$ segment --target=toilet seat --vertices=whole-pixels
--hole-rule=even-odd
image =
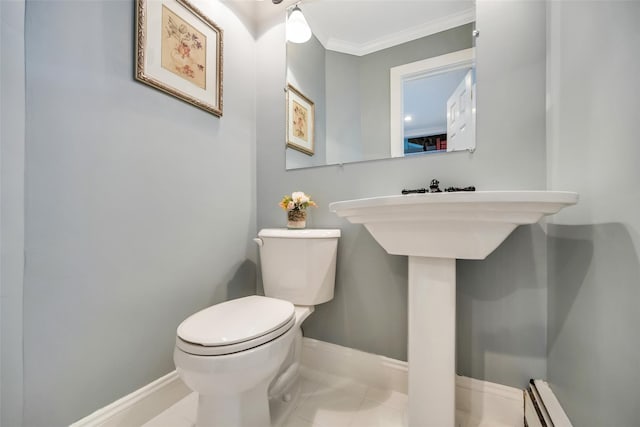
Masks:
[[[279,337],[293,327],[295,323],[295,312],[294,305],[290,302],[273,298],[258,296],[254,295],[229,301],[209,307],[191,316],[181,323],[177,331],[176,346],[181,350],[190,354],[208,356],[216,356],[240,352],[259,346]]]

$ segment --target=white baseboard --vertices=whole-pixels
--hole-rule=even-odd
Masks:
[[[168,374],[141,388],[74,423],[69,427],[138,427],[150,420],[164,410],[185,397],[191,392],[177,375],[175,370]]]
[[[305,373],[322,377],[333,376],[362,383],[372,387],[397,391],[406,394],[408,387],[408,366],[406,362],[308,338],[303,338],[302,367]],[[174,371],[74,423],[69,427],[137,427],[150,420],[164,410],[184,398],[191,392]],[[509,426],[517,426],[523,424],[523,391],[515,388],[465,377],[456,376],[456,409],[468,413],[471,419],[486,421]]]
[[[468,413],[473,420],[482,420],[496,425],[517,426],[522,426],[524,418],[524,394],[523,390],[503,385],[461,376],[456,377],[456,409]]]
[[[408,368],[406,362],[345,347],[305,337],[304,336],[302,348],[302,366],[308,369],[350,379],[378,388],[392,390],[407,394],[408,386]]]
[[[347,378],[378,388],[393,390],[406,394],[408,389],[408,366],[407,362],[397,360],[305,337],[303,341],[302,362],[303,368],[320,374],[325,373],[343,378]],[[489,421],[493,423],[511,426],[523,425],[524,413],[523,398],[523,390],[511,387],[461,376],[456,376],[456,409],[468,413],[471,419]]]

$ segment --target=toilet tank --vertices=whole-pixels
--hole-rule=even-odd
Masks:
[[[333,299],[334,294],[337,246],[341,231],[337,229],[304,229],[300,230],[280,229],[264,229],[259,232],[257,241],[260,246],[260,260],[265,296],[287,300],[297,305],[317,305]]]

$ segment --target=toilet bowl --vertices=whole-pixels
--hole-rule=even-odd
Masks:
[[[268,427],[292,408],[296,400],[298,371],[300,364],[302,335],[301,324],[314,311],[314,305],[331,300],[334,292],[337,242],[340,230],[291,230],[267,229],[260,231],[257,241],[260,248],[263,282],[266,296],[255,295],[224,302],[207,308],[189,317],[178,326],[174,358],[177,372],[187,386],[199,394],[196,427]]]

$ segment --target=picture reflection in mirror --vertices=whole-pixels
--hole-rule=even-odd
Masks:
[[[401,127],[399,141],[391,141],[390,70],[395,67],[472,48],[475,13],[474,3],[467,1],[435,2],[396,1],[318,1],[302,2],[300,6],[313,32],[311,39],[305,43],[287,43],[287,83],[298,89],[315,102],[314,155],[290,148],[286,149],[286,168],[291,169],[399,157],[398,153],[391,153],[395,146],[403,147],[401,156],[417,152],[428,153],[451,150],[452,145],[446,138],[447,100],[465,77],[465,70],[461,68],[452,71],[452,76],[432,75],[424,79],[428,83],[419,83],[419,79],[407,79],[402,109],[408,113],[398,115],[396,125]],[[431,118],[426,111],[438,111]],[[442,22],[449,22],[448,28],[442,26]],[[409,114],[412,120],[404,121]],[[450,90],[449,96],[441,95]],[[359,19],[346,19],[355,16]],[[457,84],[450,83],[457,79]]]

